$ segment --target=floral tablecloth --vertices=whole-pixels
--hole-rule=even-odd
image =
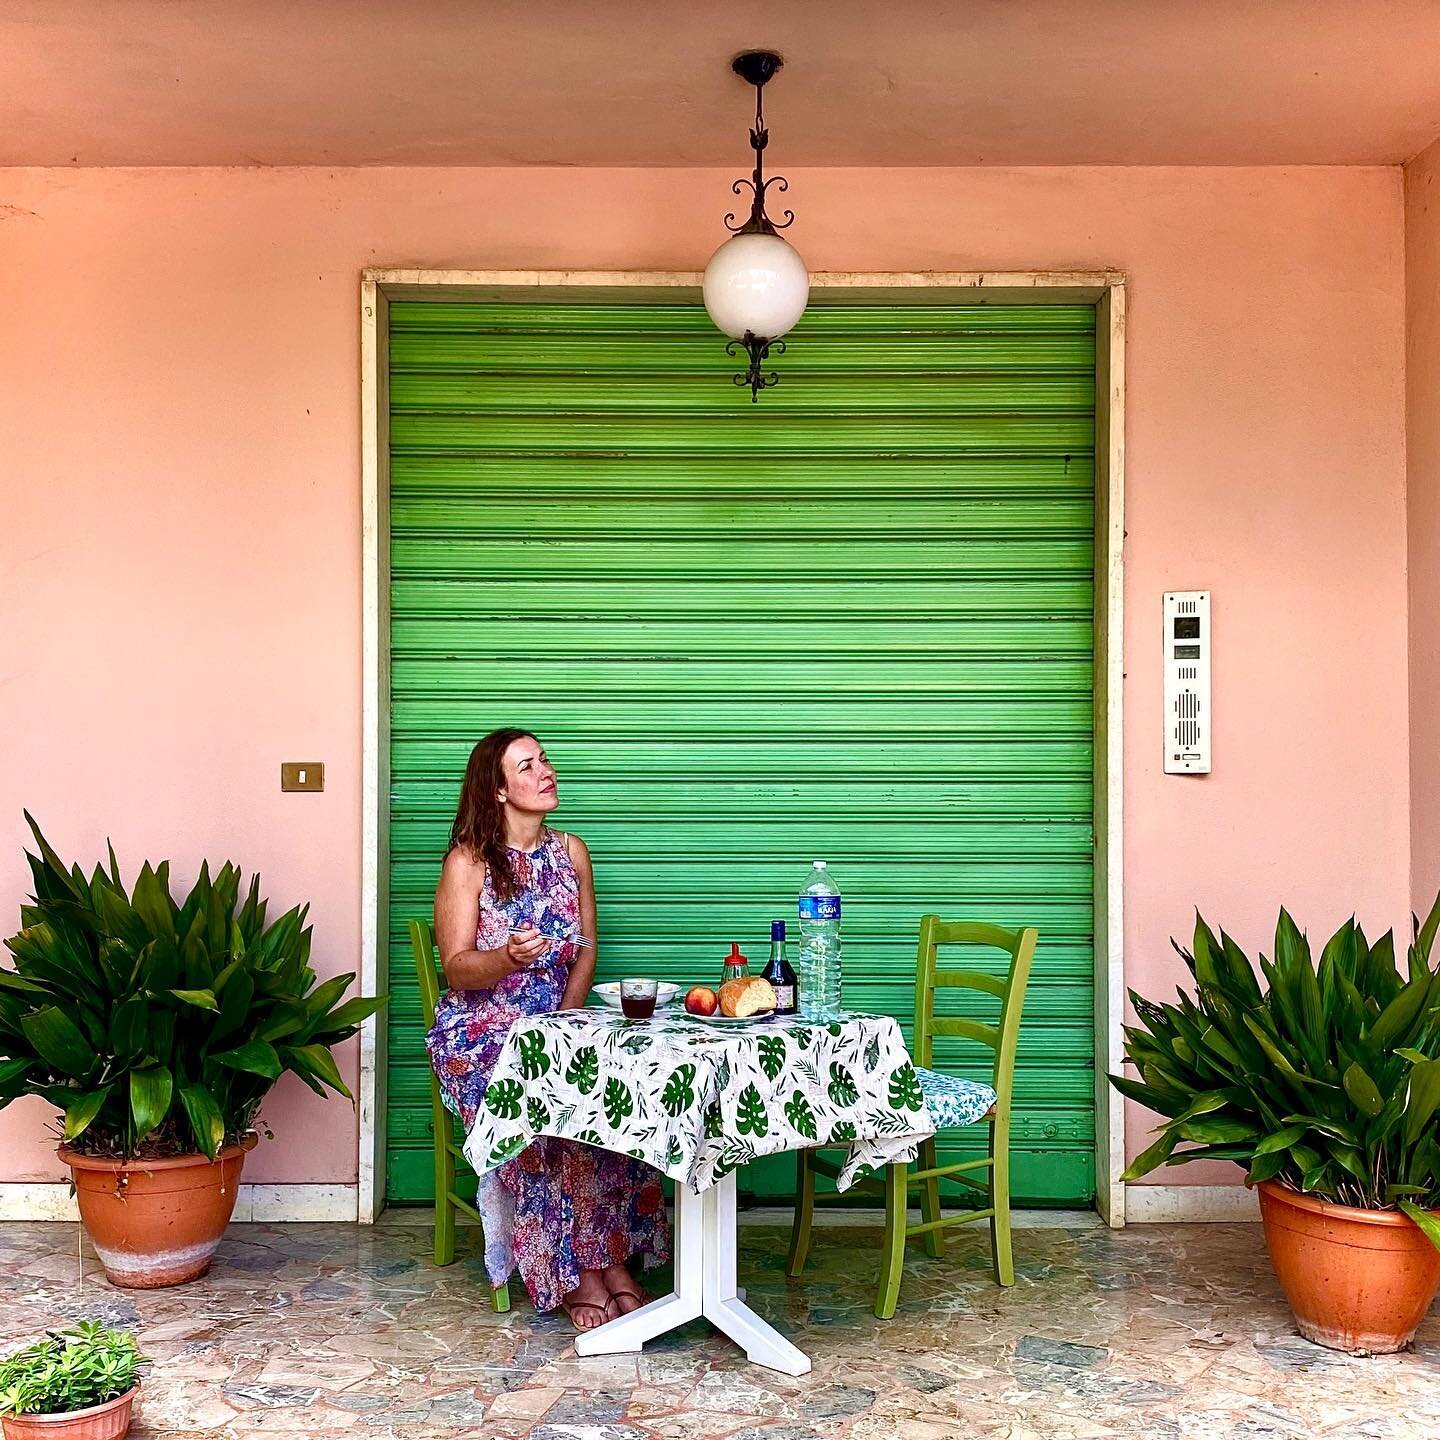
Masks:
[[[913,1160],[918,1144],[935,1130],[897,1023],[890,1017],[850,1014],[830,1023],[778,1018],[744,1027],[715,1027],[666,1010],[645,1022],[630,1022],[614,1010],[582,1009],[525,1017],[512,1027],[463,1148],[477,1172],[489,1171],[513,1156],[540,1134],[571,1139],[627,1153],[701,1192],[729,1172],[760,1156],[823,1144],[850,1147],[837,1184],[844,1189],[861,1174],[895,1160]]]

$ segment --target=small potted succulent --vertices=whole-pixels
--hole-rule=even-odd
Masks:
[[[1133,1161],[1123,1178],[1133,1181],[1159,1167],[1202,1158],[1228,1159],[1246,1167],[1248,1184],[1258,1186],[1267,1247],[1301,1334],[1322,1345],[1358,1354],[1389,1353],[1408,1346],[1440,1283],[1440,978],[1430,959],[1440,920],[1439,897],[1423,924],[1415,920],[1404,971],[1398,968],[1392,932],[1371,943],[1353,917],[1327,942],[1316,964],[1304,935],[1282,909],[1271,958],[1259,956],[1259,972],[1232,938],[1197,919],[1192,949],[1177,948],[1194,978],[1195,994],[1179,993],[1175,1004],[1157,1004],[1131,993],[1139,1025],[1126,1028],[1125,1056],[1138,1075],[1109,1077],[1120,1092],[1165,1116],[1157,1141]]]
[[[348,973],[320,982],[308,963],[312,934],[301,906],[268,923],[258,875],[240,902],[240,870],[228,862],[212,877],[207,863],[183,902],[171,898],[168,862],[144,865],[130,890],[123,884],[114,852],[88,876],[78,866],[66,867],[27,814],[40,853],[28,855],[34,881],[33,903],[21,907],[21,930],[6,941],[15,968],[0,968],[0,1108],[21,1095],[39,1094],[62,1113],[61,1157],[71,1168],[82,1220],[112,1283],[136,1288],[175,1285],[205,1273],[233,1212],[244,1155],[256,1144],[255,1121],[260,1102],[287,1069],[322,1097],[327,1087],[351,1098],[330,1051],[384,1003],[380,998],[341,998],[356,977]]]
[[[83,1321],[70,1328],[55,1331],[0,1360],[0,1423],[6,1440],[117,1440],[130,1429],[141,1369],[148,1361],[139,1353],[133,1335],[95,1321]]]

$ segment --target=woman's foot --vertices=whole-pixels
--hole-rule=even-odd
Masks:
[[[581,1270],[578,1286],[561,1299],[561,1305],[577,1332],[592,1329],[615,1318],[620,1313],[599,1270]]]
[[[608,1293],[620,1314],[628,1314],[650,1302],[651,1298],[632,1276],[624,1264],[607,1267],[601,1274]]]

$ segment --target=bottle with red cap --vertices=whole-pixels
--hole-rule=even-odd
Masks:
[[[749,974],[748,965],[748,958],[739,951],[738,944],[732,941],[730,952],[723,960],[721,984],[731,980],[747,978]]]

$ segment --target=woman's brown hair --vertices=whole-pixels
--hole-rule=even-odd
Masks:
[[[450,849],[461,845],[474,857],[485,862],[496,899],[506,901],[513,895],[516,883],[514,868],[506,842],[504,808],[496,795],[504,786],[503,758],[510,745],[520,739],[536,739],[531,732],[517,728],[502,728],[489,733],[474,746],[467,764],[450,838]]]

